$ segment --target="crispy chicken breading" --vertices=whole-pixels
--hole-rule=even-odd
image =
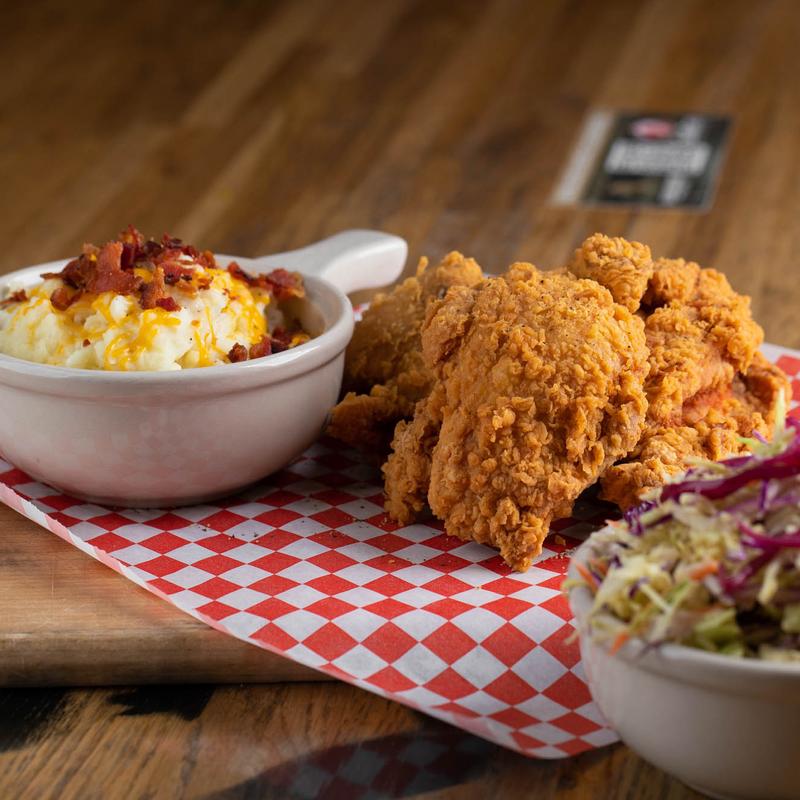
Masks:
[[[685,470],[694,458],[718,460],[747,451],[739,437],[749,437],[756,433],[768,436],[775,421],[775,408],[779,391],[789,392],[788,380],[781,370],[768,362],[759,352],[745,374],[736,376],[731,385],[722,391],[699,398],[699,402],[685,407],[683,418],[670,423],[649,422],[639,443],[630,456],[607,470],[601,481],[603,498],[615,503],[624,509],[636,504],[644,490],[662,485],[669,477]]]
[[[719,459],[742,450],[738,437],[768,431],[778,392],[789,387],[783,373],[757,354],[764,333],[751,317],[749,298],[735,293],[723,273],[680,259],[659,259],[652,263],[645,245],[595,234],[577,250],[569,268],[608,287],[617,300],[644,317],[650,367],[645,386],[649,404],[646,428],[638,445],[623,463],[610,467],[601,478],[602,496],[624,508],[635,504],[644,490],[661,484],[670,476],[686,469],[693,457]]]
[[[428,505],[451,535],[496,546],[509,565],[524,570],[539,551],[553,519],[568,514],[581,491],[599,480],[603,497],[625,508],[638,502],[642,493],[688,467],[694,458],[720,459],[745,449],[740,437],[770,432],[779,392],[790,393],[787,378],[758,352],[764,333],[751,317],[749,298],[735,293],[723,274],[682,259],[653,259],[646,245],[596,234],[583,243],[565,268],[543,274],[530,264],[515,264],[505,276],[482,280],[478,265],[455,252],[431,270],[423,259],[416,276],[378,298],[357,329],[346,363],[349,393],[334,411],[331,433],[382,454],[394,427],[393,452],[384,466],[387,512],[408,524]]]
[[[409,523],[427,502],[450,534],[495,546],[509,565],[523,571],[540,551],[552,519],[569,514],[578,495],[597,480],[604,470],[632,449],[642,434],[647,404],[643,386],[648,366],[643,324],[595,281],[577,279],[566,273],[542,273],[530,264],[515,264],[506,275],[486,280],[474,288],[456,287],[430,308],[421,338],[425,363],[438,379],[430,395],[417,405],[413,421],[397,425],[392,454],[384,467],[388,512],[401,521]]]
[[[645,245],[635,242],[630,242],[620,237],[612,238],[597,233],[585,240],[576,251],[567,269],[577,277],[595,280],[605,286],[611,293],[614,300],[633,312],[637,310],[654,270],[650,249]]]
[[[646,386],[650,405],[649,418],[656,421],[679,420],[685,405],[699,394],[731,386],[736,374],[746,371],[763,340],[763,331],[751,317],[749,298],[735,293],[725,276],[713,269],[701,269],[697,264],[680,260],[662,259],[657,261],[649,287],[642,301],[651,366]]]
[[[346,355],[344,386],[347,394],[332,412],[327,433],[349,444],[385,455],[397,421],[412,416],[415,404],[429,393],[433,378],[422,358],[420,332],[429,303],[443,296],[451,286],[472,286],[482,279],[482,270],[474,260],[452,251],[437,266],[430,266],[426,257],[420,260],[415,276],[408,278],[389,292],[376,295],[361,321],[357,325]]]

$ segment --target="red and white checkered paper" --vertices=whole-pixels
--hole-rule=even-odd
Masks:
[[[241,494],[215,504],[169,510],[111,510],[61,494],[0,460],[0,500],[154,594],[221,631],[431,715],[526,755],[555,759],[616,741],[590,697],[566,599],[560,591],[570,549],[601,521],[609,507],[578,506],[573,519],[556,522],[541,556],[525,575],[511,572],[492,549],[446,536],[436,521],[400,528],[383,513],[379,475],[353,452],[330,440],[320,441],[288,468]],[[800,353],[767,346],[764,351],[794,378],[794,398],[800,400]]]

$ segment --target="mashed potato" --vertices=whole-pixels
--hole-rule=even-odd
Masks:
[[[9,286],[9,299],[0,304],[0,352],[29,361],[76,368],[107,370],[176,370],[221,364],[243,359],[232,355],[237,349],[245,355],[260,342],[269,342],[266,312],[272,294],[267,284],[260,286],[238,273],[217,268],[210,253],[201,258],[171,250],[170,269],[186,271],[169,285],[163,283],[163,270],[149,262],[147,267],[130,266],[124,274],[126,281],[136,279],[137,291],[90,291],[91,286],[105,285],[92,275],[84,287],[79,284],[84,277],[45,276],[45,281],[14,296],[17,286]],[[143,288],[154,280],[160,281],[158,306],[147,308]],[[102,251],[94,247],[81,257],[90,270]],[[58,302],[57,291],[67,292],[68,304]],[[296,336],[287,346],[299,342]],[[112,257],[123,249],[119,245]]]

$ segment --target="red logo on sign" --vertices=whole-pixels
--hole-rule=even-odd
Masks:
[[[641,139],[660,139],[667,138],[673,135],[674,129],[674,123],[668,120],[655,118],[643,118],[633,122],[630,127],[634,136]]]

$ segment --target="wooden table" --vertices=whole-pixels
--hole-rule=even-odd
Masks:
[[[220,251],[254,255],[298,246],[346,227],[381,227],[408,238],[413,259],[457,247],[496,272],[518,257],[554,266],[588,233],[599,230],[645,241],[659,254],[682,255],[725,269],[735,286],[750,295],[770,341],[799,347],[800,160],[796,141],[800,123],[800,7],[792,0],[659,0],[432,3],[392,0],[190,2],[118,4],[82,1],[21,3],[3,10],[0,136],[0,271],[73,253],[83,241],[107,239],[129,222],[155,234],[166,230]],[[264,686],[201,686],[99,690],[22,689],[0,692],[0,797],[356,797],[352,782],[374,775],[383,797],[689,797],[692,793],[619,746],[557,762],[529,761],[346,685],[299,683]],[[586,113],[596,108],[712,112],[734,115],[735,131],[711,213],[553,208],[547,201]],[[109,572],[80,601],[108,614],[110,585],[123,621],[160,603]],[[54,564],[68,549],[10,511],[0,508],[0,538],[35,536]],[[410,770],[400,756],[416,743],[444,754],[437,768]],[[9,613],[19,596],[8,582],[0,586],[0,613]],[[166,624],[180,624],[167,606],[157,606]],[[105,568],[86,560],[87,576]]]

